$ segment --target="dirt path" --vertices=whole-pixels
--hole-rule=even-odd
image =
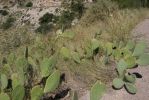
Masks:
[[[144,77],[141,79],[137,79],[136,85],[138,90],[137,94],[133,95],[128,94],[125,90],[126,89],[117,90],[117,91],[112,89],[111,87],[103,97],[102,100],[149,100],[149,66],[143,66],[145,67],[141,67],[134,69],[133,68],[133,72],[137,72],[141,74]],[[145,19],[144,21],[137,25],[133,31],[132,31],[134,34],[134,38],[138,40],[145,40],[148,45],[148,47],[147,51],[149,52],[149,19]],[[89,100],[89,91],[88,93],[87,91],[86,96],[84,96],[79,100]]]

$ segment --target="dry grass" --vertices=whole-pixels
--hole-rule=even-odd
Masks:
[[[19,28],[20,27],[15,28],[13,27],[9,29],[6,31],[0,30],[0,52],[5,53],[14,52],[16,49],[17,48],[23,45],[31,43],[31,41],[34,37],[35,36],[31,36],[34,34],[30,34],[30,32],[28,28],[30,27],[27,26],[26,26]]]
[[[96,33],[101,33],[100,38],[101,39],[105,41],[125,41],[129,38],[131,37],[131,31],[136,25],[138,23],[145,18],[145,17],[148,13],[148,10],[146,9],[122,9],[124,10],[119,10],[116,12],[112,14],[103,21],[99,20],[87,26],[85,26],[81,24],[79,24],[70,30],[76,33],[77,33],[76,40],[76,42],[83,41],[85,40],[83,39],[90,39],[94,37]]]

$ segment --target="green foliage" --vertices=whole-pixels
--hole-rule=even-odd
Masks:
[[[124,85],[124,84],[123,80],[119,78],[115,78],[113,81],[113,85],[115,89],[121,89]]]
[[[49,76],[52,71],[53,67],[53,65],[55,62],[54,61],[54,57],[49,57],[51,58],[44,58],[41,63],[40,65],[41,75],[42,77],[46,77]]]
[[[72,12],[73,16],[76,16],[74,17],[80,18],[84,12],[85,8],[84,5],[84,1],[82,0],[63,0],[62,3],[62,7],[67,10],[70,10]]]
[[[130,74],[126,74],[125,77],[125,79],[127,82],[134,83],[136,82],[136,76],[134,74],[128,75]]]
[[[75,52],[72,52],[72,57],[75,62],[79,64],[81,63],[80,57],[79,53]]]
[[[149,54],[142,54],[137,61],[137,63],[140,65],[144,65],[142,66],[146,65],[149,65]]]
[[[85,9],[83,8],[85,8],[84,5],[83,0],[63,0],[62,2],[62,6],[63,10],[60,11],[60,13],[59,20],[57,21],[60,27],[64,29],[72,27],[71,26],[72,21],[76,18],[78,19],[82,17],[83,14]]]
[[[89,42],[88,42],[85,47],[85,51],[86,55],[87,58],[91,58],[93,56],[93,52],[91,43]]]
[[[128,57],[125,59],[125,60],[127,64],[127,68],[129,68],[130,69],[135,67],[136,63],[136,58],[132,56]]]
[[[70,59],[71,58],[71,54],[69,49],[65,47],[62,47],[60,51],[60,53],[65,60]]]
[[[33,5],[33,3],[32,2],[28,2],[26,5],[26,7],[32,7]]]
[[[1,90],[5,89],[7,87],[8,81],[7,76],[5,74],[1,74],[0,77]]]
[[[99,41],[96,39],[92,39],[91,43],[92,47],[92,49],[93,51],[99,48]]]
[[[34,31],[38,33],[46,34],[51,31],[52,31],[53,25],[51,24],[42,24]]]
[[[125,87],[128,92],[132,94],[135,94],[137,91],[136,86],[134,85],[136,81],[136,77],[135,75],[128,72],[128,69],[131,69],[135,67],[139,64],[140,65],[148,65],[149,59],[149,55],[144,53],[146,46],[144,42],[142,42],[142,41],[135,45],[134,42],[130,41],[126,44],[126,47],[116,48],[119,49],[121,52],[122,56],[118,59],[116,60],[120,60],[119,61],[117,65],[117,69],[116,67],[118,74],[118,78],[114,79],[113,82],[113,86],[117,89],[123,88],[120,86],[123,86],[125,83]],[[114,55],[112,54],[114,56],[115,56],[115,52],[116,54],[117,52],[116,50],[114,53]]]
[[[13,88],[12,95],[12,100],[23,100],[25,93],[24,87],[20,85],[18,85],[14,90]]]
[[[43,94],[43,89],[39,86],[34,86],[31,91],[31,100],[40,100],[40,99]]]
[[[42,24],[49,24],[47,23],[52,22],[54,15],[51,13],[47,13],[49,12],[45,13],[40,19],[39,17],[39,22],[40,26]]]
[[[51,92],[55,90],[58,86],[60,82],[60,72],[57,70],[53,72],[48,78],[46,82],[46,84],[44,88],[44,93]]]
[[[112,47],[113,49],[113,44],[108,42],[107,44],[106,42],[105,49],[106,53],[107,51],[107,55],[111,55],[113,51]]]
[[[17,58],[15,63],[16,65],[17,70],[24,70],[25,69],[27,65],[27,61],[26,58],[21,56],[22,57],[19,57]]]
[[[2,74],[5,74],[6,76],[10,75],[8,74],[11,73],[11,69],[9,64],[5,64],[1,69]]]
[[[91,89],[90,96],[90,100],[100,100],[102,96],[106,90],[106,86],[103,84],[97,81],[93,86]]]
[[[85,8],[83,2],[84,4],[83,0],[71,0],[71,4],[70,7],[71,11],[75,14],[73,15],[79,18],[81,18],[82,14],[83,15]]]
[[[113,86],[117,89],[121,89],[124,85],[130,93],[136,93],[135,81],[136,83],[136,77],[134,74],[130,73],[128,69],[133,68],[137,64],[141,65],[148,64],[148,54],[144,53],[144,46],[140,46],[140,43],[135,46],[133,42],[131,41],[125,45],[125,43],[104,43],[104,41],[100,41],[96,38],[90,39],[86,39],[89,41],[85,41],[81,44],[75,44],[75,48],[73,43],[72,46],[69,46],[65,43],[69,43],[77,39],[73,37],[76,35],[72,32],[68,33],[64,33],[60,34],[60,37],[44,40],[46,38],[37,37],[32,46],[28,49],[20,49],[20,51],[16,51],[16,54],[12,53],[6,57],[6,61],[2,65],[6,66],[1,68],[4,69],[0,71],[10,77],[12,81],[12,90],[12,100],[21,100],[23,98],[27,99],[31,97],[32,100],[39,100],[41,96],[43,96],[48,93],[53,93],[58,87],[60,83],[60,75],[59,68],[65,70],[63,66],[67,66],[70,65],[73,71],[81,76],[81,74],[85,72],[85,75],[89,75],[87,77],[91,77],[94,81],[95,79],[94,75],[98,74],[102,77],[110,77],[105,75],[109,74],[107,71],[111,67],[100,67],[104,63],[106,66],[107,62],[112,62],[114,61],[118,63],[116,69],[119,75],[113,81]],[[97,82],[91,89],[91,100],[99,100],[105,91],[105,85],[101,83]],[[47,81],[40,86],[42,87],[36,85],[42,81]],[[73,93],[74,99],[77,99],[77,93]],[[28,91],[30,91],[30,96],[26,97]],[[141,48],[139,47],[143,48],[141,52],[136,48]],[[103,74],[100,72],[100,68],[101,68],[103,72],[107,74]],[[4,82],[5,88],[8,83]],[[8,67],[6,71],[2,71],[7,67]],[[68,61],[64,63],[64,60],[68,60]],[[89,73],[93,73],[92,77]],[[132,55],[137,53],[137,56]],[[48,76],[48,80],[43,80],[47,78]],[[27,53],[24,55],[24,51]],[[87,66],[85,68],[81,66]],[[97,72],[93,71],[97,69]],[[80,74],[79,71],[83,71]]]
[[[64,32],[62,35],[62,37],[64,37],[72,39],[75,37],[75,33],[71,32]]]
[[[140,42],[137,44],[136,44],[133,54],[133,56],[139,56],[143,54],[145,50],[146,46],[145,42],[142,41]]]
[[[65,29],[68,28],[70,28],[71,24],[72,20],[73,22],[74,17],[73,13],[70,11],[69,10],[67,11],[63,10],[65,11],[61,11],[61,15],[60,15],[58,23],[60,26],[61,27]]]
[[[10,13],[6,10],[0,10],[0,14],[4,16],[8,15]]]
[[[13,64],[16,58],[15,54],[14,53],[10,53],[12,54],[9,54],[7,59],[9,64],[11,64],[9,65]]]
[[[135,46],[135,45],[134,41],[128,41],[127,45],[126,46],[127,49],[132,50]]]
[[[47,34],[49,32],[53,30],[54,26],[53,25],[54,18],[56,18],[56,16],[55,16],[51,13],[47,13],[49,12],[45,13],[40,19],[39,17],[39,22],[40,26],[34,31],[38,33]]]
[[[130,83],[125,83],[126,90],[130,93],[132,94],[136,94],[137,91],[136,86]]]
[[[87,42],[85,47],[86,57],[89,58],[93,57],[95,55],[99,52],[99,41],[97,39],[93,39]]]
[[[10,100],[9,96],[5,93],[0,93],[0,100]]]
[[[125,72],[127,68],[127,63],[122,59],[118,62],[117,66],[117,70],[120,77],[123,77]]]
[[[11,75],[12,83],[12,88],[14,89],[19,85],[23,86],[24,84],[24,79],[21,78],[18,73],[14,73]]]
[[[1,27],[2,27],[2,29],[6,30],[13,26],[14,22],[15,22],[15,18],[11,17],[8,17],[6,21],[3,23]]]

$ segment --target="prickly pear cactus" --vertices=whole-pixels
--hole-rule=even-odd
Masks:
[[[80,57],[79,53],[76,52],[72,52],[72,56],[73,60],[77,63],[81,63]]]
[[[136,94],[137,93],[137,89],[135,85],[131,83],[125,83],[126,90],[130,93],[132,94]]]
[[[24,86],[18,85],[14,90],[13,88],[12,95],[12,100],[23,100],[25,93]]]
[[[100,100],[102,96],[105,92],[106,90],[106,86],[103,84],[97,81],[93,86],[91,89],[90,94],[90,100]]]
[[[53,72],[48,78],[46,82],[46,84],[44,88],[44,93],[51,92],[55,90],[58,86],[60,81],[60,72],[57,70]]]
[[[113,87],[116,89],[121,89],[124,85],[124,81],[123,80],[119,78],[115,78],[113,81]]]
[[[0,74],[0,78],[1,90],[5,89],[7,87],[8,81],[7,76],[4,74]]]
[[[70,59],[71,58],[71,54],[69,49],[65,47],[62,47],[60,51],[60,53],[65,60]]]
[[[0,93],[0,100],[10,100],[10,97],[5,93]]]
[[[34,86],[31,91],[31,100],[40,100],[40,99],[43,94],[43,89],[39,86]]]
[[[52,63],[54,62],[50,61],[53,59],[51,58],[52,59],[48,58],[44,58],[41,63],[40,65],[41,75],[42,77],[46,77],[49,76],[52,71]]]

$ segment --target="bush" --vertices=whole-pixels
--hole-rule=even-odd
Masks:
[[[83,2],[83,0],[72,0],[70,8],[72,12],[73,12],[76,17],[81,18],[81,17],[83,14],[85,8]]]
[[[10,13],[8,11],[4,10],[0,10],[0,14],[4,16],[8,15]]]
[[[84,0],[63,0],[62,3],[62,7],[66,10],[67,10],[71,11],[74,15],[75,17],[80,18],[81,18],[81,17],[83,14],[85,9],[84,4]]]
[[[33,3],[32,2],[28,2],[26,5],[26,7],[32,7],[33,5]]]
[[[76,18],[79,19],[81,18],[83,14],[85,9],[84,5],[83,0],[63,0],[62,3],[62,7],[63,9],[60,13],[59,20],[57,21],[59,26],[64,29],[72,27],[71,26],[72,21]]]
[[[52,13],[48,13],[48,12],[42,16],[39,20],[39,24],[46,24],[50,22],[52,22],[54,15]]]
[[[92,4],[91,7],[88,8],[88,9],[84,15],[82,19],[82,23],[89,24],[97,21],[98,20],[103,20],[109,16],[111,14],[118,9],[118,7],[117,3],[114,2],[110,0],[98,0]]]
[[[72,22],[74,18],[73,13],[72,13],[69,11],[63,11],[62,10],[61,15],[59,18],[58,24],[61,26],[59,27],[68,28],[70,27]]]
[[[7,29],[8,29],[13,26],[14,22],[15,22],[15,18],[11,17],[10,17],[6,20],[7,21],[2,24],[2,29],[6,30]]]
[[[35,32],[39,33],[46,34],[51,31],[52,31],[53,25],[51,24],[43,24],[39,26],[35,31]]]

